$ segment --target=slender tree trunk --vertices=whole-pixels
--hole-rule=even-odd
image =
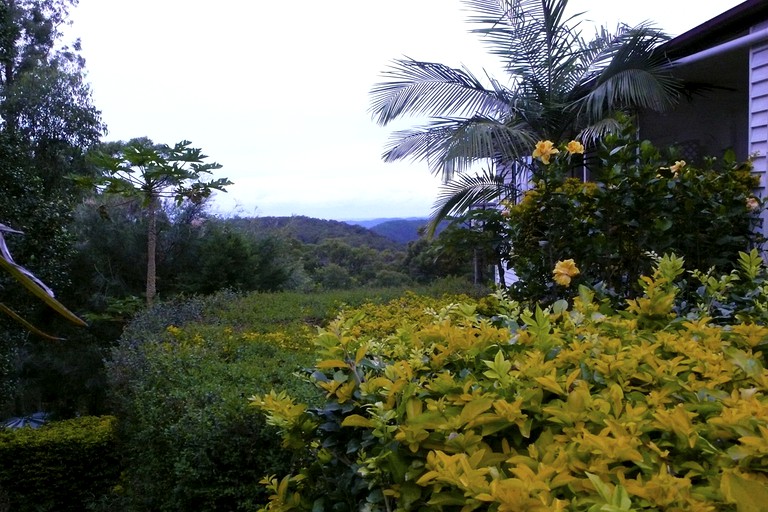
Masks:
[[[146,297],[147,305],[151,305],[156,295],[156,257],[157,235],[157,228],[156,224],[157,216],[157,200],[153,198],[148,210],[147,253]]]
[[[499,278],[499,286],[503,288],[507,288],[506,281],[505,270],[504,265],[504,261],[503,259],[499,259],[498,261],[497,259],[497,267]]]

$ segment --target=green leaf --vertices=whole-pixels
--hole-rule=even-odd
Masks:
[[[493,361],[483,361],[484,364],[491,369],[482,374],[491,379],[500,380],[508,374],[512,367],[512,363],[504,358],[503,351],[499,350]]]
[[[552,309],[553,313],[556,314],[560,314],[567,311],[569,305],[567,300],[561,299],[560,299],[553,304]]]
[[[768,487],[757,481],[746,479],[734,473],[725,473],[721,478],[721,482],[720,489],[724,496],[727,502],[735,504],[738,512],[758,512],[765,511],[768,500]]]
[[[369,419],[356,414],[345,417],[341,424],[342,427],[352,427],[373,428],[373,422]]]

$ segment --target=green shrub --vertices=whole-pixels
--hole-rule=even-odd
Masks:
[[[252,402],[267,413],[268,422],[282,429],[286,446],[314,446],[314,461],[296,475],[264,479],[272,494],[267,510],[353,510],[628,511],[632,510],[703,511],[763,510],[768,496],[768,372],[765,368],[768,327],[749,322],[717,327],[706,317],[681,317],[675,314],[678,289],[674,283],[683,273],[683,261],[675,258],[662,258],[652,276],[641,279],[643,294],[618,311],[583,285],[571,303],[561,300],[547,308],[524,309],[500,295],[482,302],[483,316],[472,302],[452,305],[434,314],[432,320],[382,339],[353,334],[358,319],[339,318],[316,338],[320,358],[312,375],[318,388],[326,392],[326,406],[311,409],[279,391],[253,397]]]
[[[563,297],[563,290],[552,282],[552,269],[557,261],[571,259],[577,261],[581,270],[580,282],[602,282],[607,291],[619,297],[635,296],[640,291],[636,284],[640,275],[650,272],[654,254],[674,253],[684,257],[691,268],[706,269],[713,267],[720,272],[730,271],[738,253],[759,245],[763,240],[754,230],[762,206],[752,192],[758,184],[750,163],[738,163],[731,153],[721,160],[708,158],[696,165],[662,154],[648,142],[638,142],[630,128],[621,136],[607,136],[589,162],[591,177],[588,182],[568,177],[583,172],[582,154],[571,154],[563,145],[548,163],[535,161],[533,175],[534,187],[524,194],[520,202],[509,206],[505,214],[508,219],[508,242],[511,247],[509,263],[521,280],[511,288],[518,298],[552,300]]]
[[[267,390],[272,387],[290,390],[312,400],[313,392],[291,374],[310,362],[309,355],[278,346],[281,338],[257,331],[236,330],[220,321],[216,324],[207,324],[205,318],[237,298],[232,293],[205,299],[195,299],[185,304],[177,303],[156,307],[138,317],[127,329],[107,366],[111,387],[110,391],[120,423],[125,458],[123,507],[127,510],[181,511],[188,510],[253,510],[264,495],[257,482],[275,468],[288,469],[293,455],[282,449],[276,433],[246,406],[243,393],[252,388]]]
[[[120,470],[120,463],[116,442],[116,421],[113,416],[85,417],[46,424],[39,428],[0,429],[0,504],[1,510],[23,511],[65,511],[82,512],[92,501],[109,494],[118,481]]]
[[[680,294],[685,300],[678,300],[680,314],[691,316],[706,316],[714,322],[726,324],[738,321],[745,323],[756,323],[764,325],[768,322],[768,268],[755,248],[748,253],[740,252],[737,267],[727,274],[721,274],[712,269],[705,272],[694,270],[690,272],[692,285],[683,284],[680,288]],[[695,291],[690,291],[695,285]]]
[[[294,454],[281,448],[281,438],[244,399],[244,392],[266,392],[273,388],[285,390],[316,406],[322,399],[313,386],[293,374],[312,365],[314,348],[312,342],[318,327],[326,324],[340,308],[372,310],[374,303],[385,302],[403,295],[402,288],[311,293],[259,293],[244,295],[229,293],[159,304],[139,315],[127,327],[107,366],[111,399],[119,419],[125,457],[123,507],[127,510],[254,510],[257,504],[266,502],[266,491],[257,483],[267,474],[289,471]],[[382,309],[381,319],[423,314],[424,307],[438,307],[446,302],[412,296]]]

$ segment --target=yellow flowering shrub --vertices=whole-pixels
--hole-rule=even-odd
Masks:
[[[738,162],[731,151],[720,158],[705,158],[685,162],[674,149],[660,150],[647,141],[639,141],[630,122],[620,134],[608,135],[590,147],[588,156],[583,156],[584,147],[577,141],[540,141],[532,150],[531,189],[525,192],[520,202],[506,209],[499,235],[509,249],[504,260],[519,278],[510,288],[517,299],[554,301],[566,297],[567,289],[553,281],[551,272],[556,262],[572,258],[578,263],[582,280],[592,283],[602,282],[605,292],[620,301],[640,293],[637,283],[640,276],[650,272],[653,262],[649,254],[675,253],[684,257],[691,268],[706,269],[713,267],[719,272],[728,272],[739,251],[761,246],[764,240],[759,227],[763,202],[754,192],[758,184],[750,162]]]
[[[268,394],[251,399],[284,434],[288,445],[312,446],[314,459],[297,475],[264,479],[272,494],[266,510],[475,511],[762,511],[768,500],[768,373],[764,353],[768,343],[768,326],[744,323],[716,327],[706,316],[681,318],[674,314],[676,288],[671,283],[682,270],[680,259],[662,257],[652,275],[644,279],[644,295],[618,311],[583,285],[573,299],[525,311],[499,294],[483,302],[483,315],[470,300],[441,309],[418,325],[381,338],[366,337],[360,329],[361,317],[337,319],[315,340],[319,358],[311,378],[327,396],[327,407],[306,410],[285,395]]]

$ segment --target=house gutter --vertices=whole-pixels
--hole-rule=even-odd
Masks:
[[[702,51],[673,61],[671,64],[674,67],[680,67],[695,63],[707,59],[721,55],[728,52],[746,47],[768,40],[768,27],[760,30]]]

